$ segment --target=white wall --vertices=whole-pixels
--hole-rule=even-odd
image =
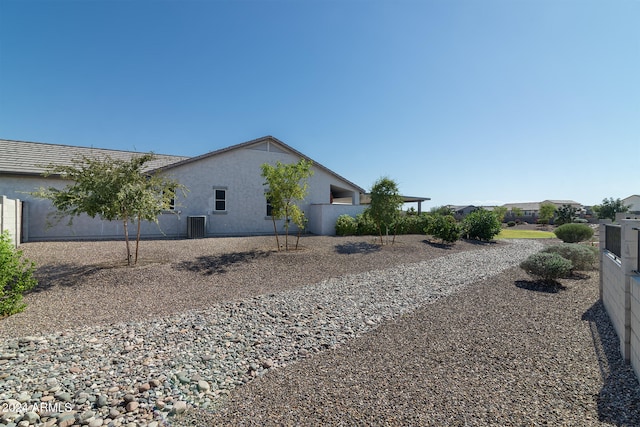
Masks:
[[[209,235],[273,234],[273,223],[271,218],[266,216],[265,181],[261,174],[261,164],[268,163],[275,165],[277,161],[284,163],[295,163],[301,159],[296,155],[277,151],[266,151],[248,148],[240,148],[169,169],[166,174],[184,184],[189,190],[185,198],[179,196],[176,200],[184,217],[192,215],[207,215],[207,231]],[[313,166],[314,175],[308,181],[308,196],[300,206],[310,220],[310,224],[316,222],[309,207],[313,204],[330,204],[330,186],[335,185],[344,188],[349,185],[324,170]],[[227,188],[227,211],[223,213],[214,213],[214,187]],[[278,221],[277,226],[280,233],[283,229],[283,221]],[[186,236],[186,224],[182,231]],[[354,193],[358,193],[357,189],[353,188]]]
[[[12,241],[17,248],[21,241],[21,202],[17,199],[10,199],[3,195],[0,198],[0,233],[1,233],[7,230]]]
[[[273,220],[266,215],[266,205],[264,179],[261,175],[261,164],[266,163],[294,163],[300,160],[300,156],[282,151],[278,145],[271,144],[274,150],[270,151],[243,147],[200,159],[168,170],[163,173],[176,179],[189,190],[185,196],[179,194],[176,198],[178,215],[167,213],[159,217],[159,226],[149,222],[143,223],[142,234],[145,238],[187,237],[187,217],[193,215],[207,215],[207,234],[211,236],[222,235],[273,234]],[[21,175],[3,175],[0,179],[0,194],[24,200],[24,241],[71,239],[123,238],[123,223],[118,221],[105,221],[83,215],[73,218],[73,226],[68,226],[68,218],[54,225],[49,213],[56,212],[50,201],[36,198],[28,194],[42,187],[54,187],[61,188],[67,184],[60,179]],[[309,186],[308,196],[301,206],[312,223],[310,208],[311,204],[329,204],[332,185],[345,190],[351,190],[357,203],[359,194],[358,189],[323,169],[313,166],[314,175],[308,180]],[[224,187],[227,192],[227,210],[223,213],[214,213],[214,187]],[[283,232],[284,221],[277,221],[278,232]],[[130,233],[135,234],[135,226],[130,223]],[[321,224],[320,229],[334,229]],[[295,226],[289,230],[295,232]]]
[[[308,229],[311,233],[321,235],[335,235],[336,233],[335,226],[337,219],[340,215],[346,214],[355,218],[357,214],[362,213],[366,207],[365,205],[349,205],[327,204],[312,204],[309,213],[310,220],[308,225]]]
[[[23,241],[34,241],[72,239],[85,239],[89,238],[108,239],[115,238],[119,239],[123,237],[123,223],[119,221],[105,221],[98,218],[91,218],[85,215],[72,218],[73,225],[69,226],[69,217],[65,218],[58,222],[49,214],[56,211],[50,201],[34,197],[29,193],[37,191],[41,187],[51,187],[62,188],[67,184],[60,179],[31,176],[9,176],[3,175],[0,179],[0,194],[5,194],[11,198],[19,198],[23,200]],[[144,237],[174,237],[179,235],[177,231],[183,228],[186,236],[186,225],[180,226],[185,222],[184,218],[169,213],[161,215],[159,222],[159,226],[154,223],[144,222],[141,228]],[[136,229],[134,225],[130,223],[130,231],[135,235]]]

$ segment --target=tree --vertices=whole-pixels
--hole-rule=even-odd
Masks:
[[[539,220],[541,223],[548,224],[550,221],[554,216],[556,211],[556,207],[554,204],[550,203],[544,203],[540,205],[539,214]]]
[[[481,208],[466,216],[463,221],[464,234],[470,239],[485,241],[488,241],[501,232],[502,227],[496,216],[493,212]]]
[[[521,208],[517,207],[513,207],[511,210],[511,215],[515,218],[520,217],[523,215],[523,211]]]
[[[631,206],[624,205],[621,199],[604,198],[601,205],[592,206],[594,211],[600,219],[610,219],[615,222],[616,217],[616,213],[621,213],[628,212]]]
[[[556,217],[555,221],[554,221],[556,225],[561,225],[571,223],[577,218],[577,208],[567,204],[566,204],[556,210]]]
[[[502,223],[508,210],[507,207],[503,206],[498,206],[494,208],[493,207],[493,212],[496,216],[498,220]]]
[[[271,212],[278,251],[280,248],[276,224],[276,219],[284,219],[285,237],[285,251],[289,250],[288,246],[289,224],[291,220],[298,226],[298,241],[301,230],[303,230],[306,224],[306,218],[303,211],[296,204],[297,201],[302,201],[306,197],[308,189],[308,184],[306,180],[313,175],[312,162],[301,158],[298,163],[292,164],[284,164],[278,161],[275,166],[267,163],[261,165],[262,172],[261,176],[267,181],[263,184],[268,186],[265,195],[271,207]],[[296,240],[296,249],[298,244]]]
[[[97,216],[108,221],[118,220],[123,222],[123,227],[127,253],[127,264],[131,265],[132,258],[129,239],[129,221],[137,221],[137,232],[134,264],[137,264],[141,221],[149,221],[157,223],[160,214],[168,209],[178,190],[184,192],[184,186],[166,176],[143,173],[144,166],[156,157],[151,153],[139,156],[135,156],[128,160],[114,159],[108,156],[100,158],[84,157],[72,160],[72,165],[50,165],[44,175],[48,176],[54,174],[72,182],[62,189],[51,187],[46,189],[42,188],[33,195],[51,200],[57,211],[54,215],[58,220],[68,216],[70,226],[74,217],[84,213],[93,218]]]
[[[402,203],[402,197],[400,196],[397,184],[391,179],[387,177],[382,177],[373,184],[371,191],[371,203],[365,213],[372,219],[376,226],[380,238],[381,244],[384,244],[383,237],[383,233],[387,236],[393,226],[394,231],[394,238],[392,244],[395,240],[395,228],[398,224],[398,220]]]

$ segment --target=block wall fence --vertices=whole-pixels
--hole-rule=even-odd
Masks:
[[[620,219],[618,225],[601,223],[599,227],[600,267],[600,294],[603,304],[620,340],[620,351],[625,361],[631,364],[638,378],[640,379],[640,274],[639,251],[640,219]],[[607,232],[620,235],[620,239],[607,240]]]

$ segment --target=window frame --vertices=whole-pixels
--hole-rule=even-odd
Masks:
[[[213,205],[212,214],[224,214],[228,212],[228,188],[223,186],[213,186]],[[220,202],[224,203],[224,209],[218,209],[218,203]],[[220,191],[224,193],[224,198],[218,198],[218,192]]]

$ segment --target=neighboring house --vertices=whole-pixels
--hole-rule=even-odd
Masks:
[[[507,208],[507,212],[505,216],[505,220],[519,220],[529,222],[535,222],[538,218],[541,204],[552,204],[557,208],[567,205],[575,207],[579,215],[584,215],[586,211],[583,205],[572,200],[543,200],[545,201],[537,202],[511,203],[502,205]],[[519,215],[515,215],[513,211],[519,209],[522,213]]]
[[[627,206],[631,206],[629,208],[629,213],[640,214],[640,195],[632,195],[624,199],[622,199],[622,203]]]
[[[471,205],[446,205],[445,207],[449,209],[454,217],[458,220],[460,220],[466,216],[479,208],[475,206]]]
[[[507,212],[504,218],[509,220],[518,219],[527,221],[531,221],[536,219],[539,213],[541,203],[537,202],[526,202],[524,203],[512,203],[502,205],[507,208]],[[518,211],[516,210],[520,210],[519,216],[515,214],[514,211]]]
[[[187,237],[193,233],[206,236],[273,234],[273,220],[268,214],[268,205],[264,194],[265,188],[260,166],[264,163],[294,163],[301,159],[311,159],[275,138],[268,136],[190,158],[159,154],[147,172],[167,174],[188,188],[186,195],[177,194],[174,211],[160,215],[159,224],[145,223],[141,234],[148,238],[173,237]],[[105,221],[84,215],[73,219],[73,226],[67,226],[67,220],[48,228],[48,215],[54,210],[50,201],[35,198],[29,194],[41,187],[57,186],[61,188],[68,183],[57,177],[43,178],[42,173],[49,164],[71,164],[71,160],[80,156],[99,157],[107,155],[113,158],[128,159],[141,153],[18,141],[0,140],[0,195],[23,200],[23,241],[74,239],[121,238],[122,234],[122,223],[118,221]],[[307,228],[310,233],[329,235],[335,234],[335,221],[339,215],[346,213],[354,216],[365,209],[359,201],[365,190],[318,163],[313,161],[314,174],[308,181],[308,196],[300,206],[309,220]],[[279,232],[283,230],[284,221],[276,221]]]

